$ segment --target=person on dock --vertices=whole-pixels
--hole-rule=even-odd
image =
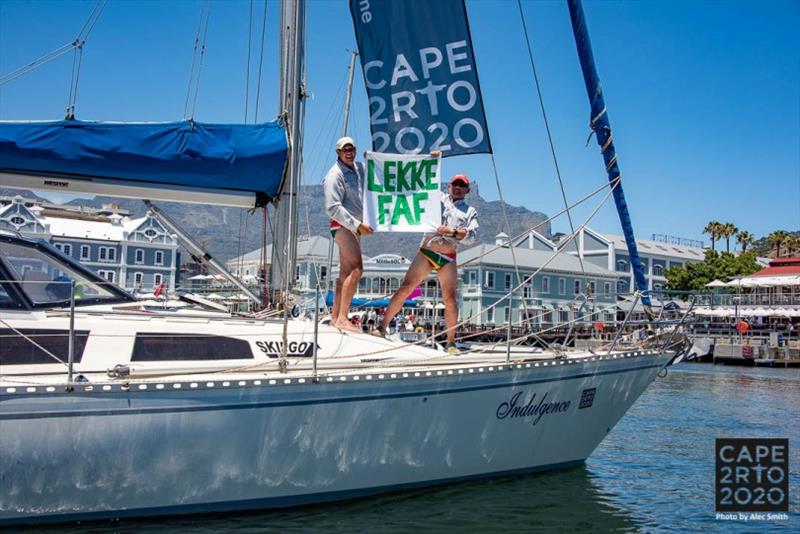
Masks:
[[[333,238],[339,247],[340,261],[339,277],[336,281],[330,324],[342,330],[360,332],[348,319],[349,308],[363,272],[362,257],[360,243],[361,236],[373,234],[372,228],[363,222],[362,203],[362,195],[365,172],[363,164],[356,161],[356,145],[351,137],[342,137],[336,143],[337,160],[329,170],[323,180],[326,211],[331,220],[330,231]]]
[[[391,299],[382,323],[378,325],[373,333],[380,336],[385,336],[389,325],[394,317],[400,310],[406,298],[427,276],[432,270],[436,271],[443,295],[447,342],[446,349],[451,355],[460,353],[455,344],[455,331],[458,318],[456,295],[458,279],[456,251],[459,244],[470,244],[476,240],[478,225],[477,211],[466,203],[465,198],[471,189],[468,177],[462,174],[456,174],[451,180],[447,194],[442,196],[442,223],[433,234],[428,234],[424,236],[417,254],[408,270],[400,287]]]

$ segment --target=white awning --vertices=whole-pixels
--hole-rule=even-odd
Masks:
[[[720,280],[716,279],[711,282],[704,286],[710,288],[727,287],[725,282],[724,282]]]

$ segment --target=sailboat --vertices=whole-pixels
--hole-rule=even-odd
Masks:
[[[315,321],[234,317],[211,308],[179,313],[137,309],[132,297],[45,244],[2,231],[0,245],[0,525],[6,525],[270,508],[339,500],[486,477],[522,474],[577,465],[586,459],[654,379],[686,350],[685,339],[673,331],[633,344],[614,343],[599,350],[495,351],[453,356],[425,346],[342,332]],[[297,222],[292,207],[302,153],[304,0],[282,1],[283,115],[279,121],[259,125],[217,126],[192,122],[127,125],[73,121],[3,124],[0,133],[3,184],[35,188],[88,188],[130,196],[248,206],[281,200],[278,219],[287,244],[293,243]],[[291,267],[291,246],[285,247],[281,261]]]

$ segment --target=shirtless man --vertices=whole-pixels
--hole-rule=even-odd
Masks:
[[[478,226],[477,211],[472,207],[468,206],[464,199],[469,190],[469,179],[464,174],[456,174],[451,180],[448,194],[442,196],[442,223],[437,229],[436,233],[424,236],[418,252],[409,269],[399,289],[393,296],[390,302],[382,324],[373,332],[377,335],[385,336],[389,323],[401,308],[406,298],[427,276],[432,270],[436,271],[442,289],[445,308],[445,321],[447,328],[447,342],[446,349],[451,355],[460,353],[455,344],[455,328],[458,317],[456,294],[458,279],[456,256],[456,249],[459,244],[470,244],[476,240]]]
[[[332,235],[339,247],[340,261],[339,277],[336,281],[330,324],[342,330],[360,332],[347,318],[352,299],[357,289],[363,270],[360,242],[360,236],[372,234],[373,230],[363,222],[362,205],[362,193],[365,173],[363,164],[356,162],[356,148],[354,140],[349,137],[341,137],[336,144],[337,160],[327,173],[323,181],[326,211],[331,220],[330,229]]]

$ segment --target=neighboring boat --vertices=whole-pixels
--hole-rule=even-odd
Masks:
[[[527,473],[570,466],[584,461],[661,371],[683,353],[686,339],[667,332],[634,346],[617,344],[592,351],[489,350],[454,356],[418,345],[352,334],[310,321],[236,317],[212,308],[149,309],[47,245],[4,232],[0,238],[0,525],[252,509],[322,502],[483,477]],[[133,130],[66,120],[53,125],[22,124],[13,141],[0,136],[0,149],[19,157],[0,170],[2,179],[31,186],[30,180],[121,187],[130,194],[158,195],[163,187],[201,202],[223,198],[234,204],[273,199],[285,185],[279,177],[285,166],[292,172],[280,123],[221,130],[195,123],[139,126]],[[141,169],[128,158],[119,173],[111,153],[102,154],[82,142],[102,131],[116,137],[112,153],[131,140],[147,152],[139,155],[154,164],[146,178],[138,179]],[[98,162],[71,168],[59,167],[72,159],[53,146],[53,158],[38,170],[25,165],[41,165],[41,154],[27,149],[55,131],[66,147]],[[211,151],[227,163],[205,166],[198,151],[187,170],[184,149],[203,145],[212,150],[225,140],[232,151]],[[171,180],[166,186],[146,184],[167,164]],[[239,157],[237,140],[259,138]],[[156,162],[145,140],[161,139]],[[296,132],[299,114],[287,114],[287,128]],[[208,174],[200,183],[187,178],[201,169]],[[303,20],[301,10],[289,11],[289,20]],[[289,93],[301,85],[287,82]]]

